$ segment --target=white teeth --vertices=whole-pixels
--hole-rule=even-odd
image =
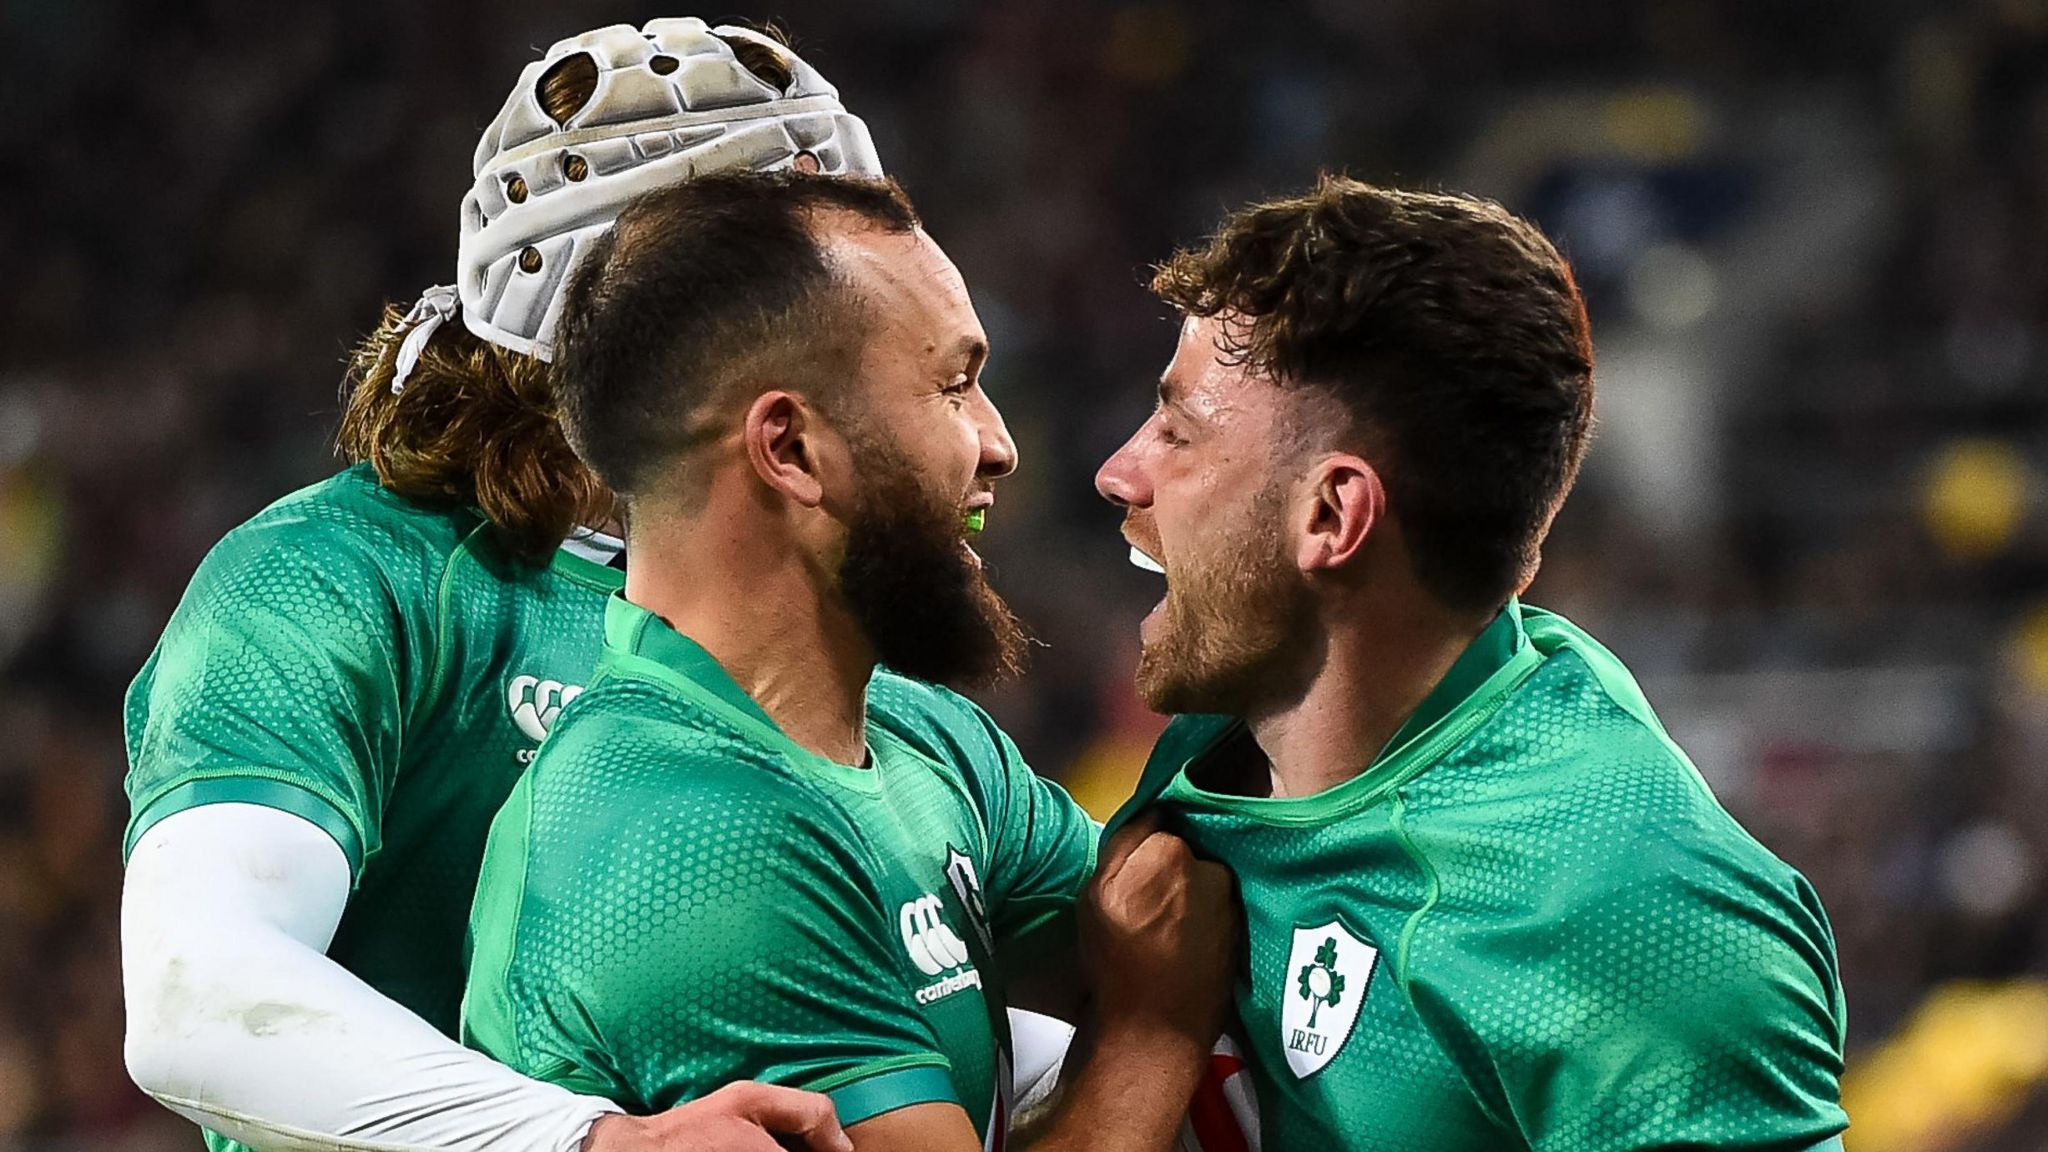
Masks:
[[[1137,568],[1159,574],[1164,575],[1166,570],[1155,560],[1135,546],[1131,546],[1129,560]]]

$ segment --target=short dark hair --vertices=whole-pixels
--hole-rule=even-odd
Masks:
[[[1338,400],[1378,467],[1420,580],[1442,601],[1461,610],[1500,605],[1533,575],[1550,520],[1575,478],[1592,427],[1593,355],[1584,302],[1566,262],[1537,228],[1492,202],[1467,196],[1396,190],[1325,174],[1308,194],[1252,205],[1231,215],[1204,247],[1179,252],[1157,269],[1152,290],[1187,315],[1222,318],[1225,353],[1286,387],[1309,388]]]
[[[894,181],[836,177],[793,171],[710,173],[646,195],[628,205],[614,227],[593,243],[565,294],[556,371],[562,423],[572,446],[607,485],[627,501],[644,493],[707,432],[698,414],[739,383],[774,378],[824,394],[857,363],[864,328],[858,300],[827,264],[816,233],[819,217],[841,212],[887,232],[910,232],[920,225],[915,209]]]

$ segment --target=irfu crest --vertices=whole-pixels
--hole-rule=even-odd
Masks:
[[[1350,1036],[1367,993],[1379,951],[1333,920],[1319,926],[1294,928],[1281,1014],[1282,1044],[1290,1070],[1300,1079],[1315,1074],[1335,1058]]]

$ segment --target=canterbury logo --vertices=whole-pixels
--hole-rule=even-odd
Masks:
[[[552,679],[542,679],[529,675],[520,675],[510,682],[507,692],[507,703],[512,719],[521,732],[536,742],[544,740],[562,708],[584,691],[579,685],[567,685]]]
[[[937,896],[928,894],[918,899],[904,903],[899,911],[899,923],[904,945],[913,963],[927,976],[936,976],[949,969],[969,964],[969,954],[965,943],[942,919],[942,904]]]

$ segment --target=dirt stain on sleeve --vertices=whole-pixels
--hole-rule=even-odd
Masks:
[[[313,1028],[325,1024],[333,1018],[331,1013],[285,1002],[265,1001],[252,1005],[242,1013],[242,1025],[252,1036],[267,1037],[289,1030]]]

